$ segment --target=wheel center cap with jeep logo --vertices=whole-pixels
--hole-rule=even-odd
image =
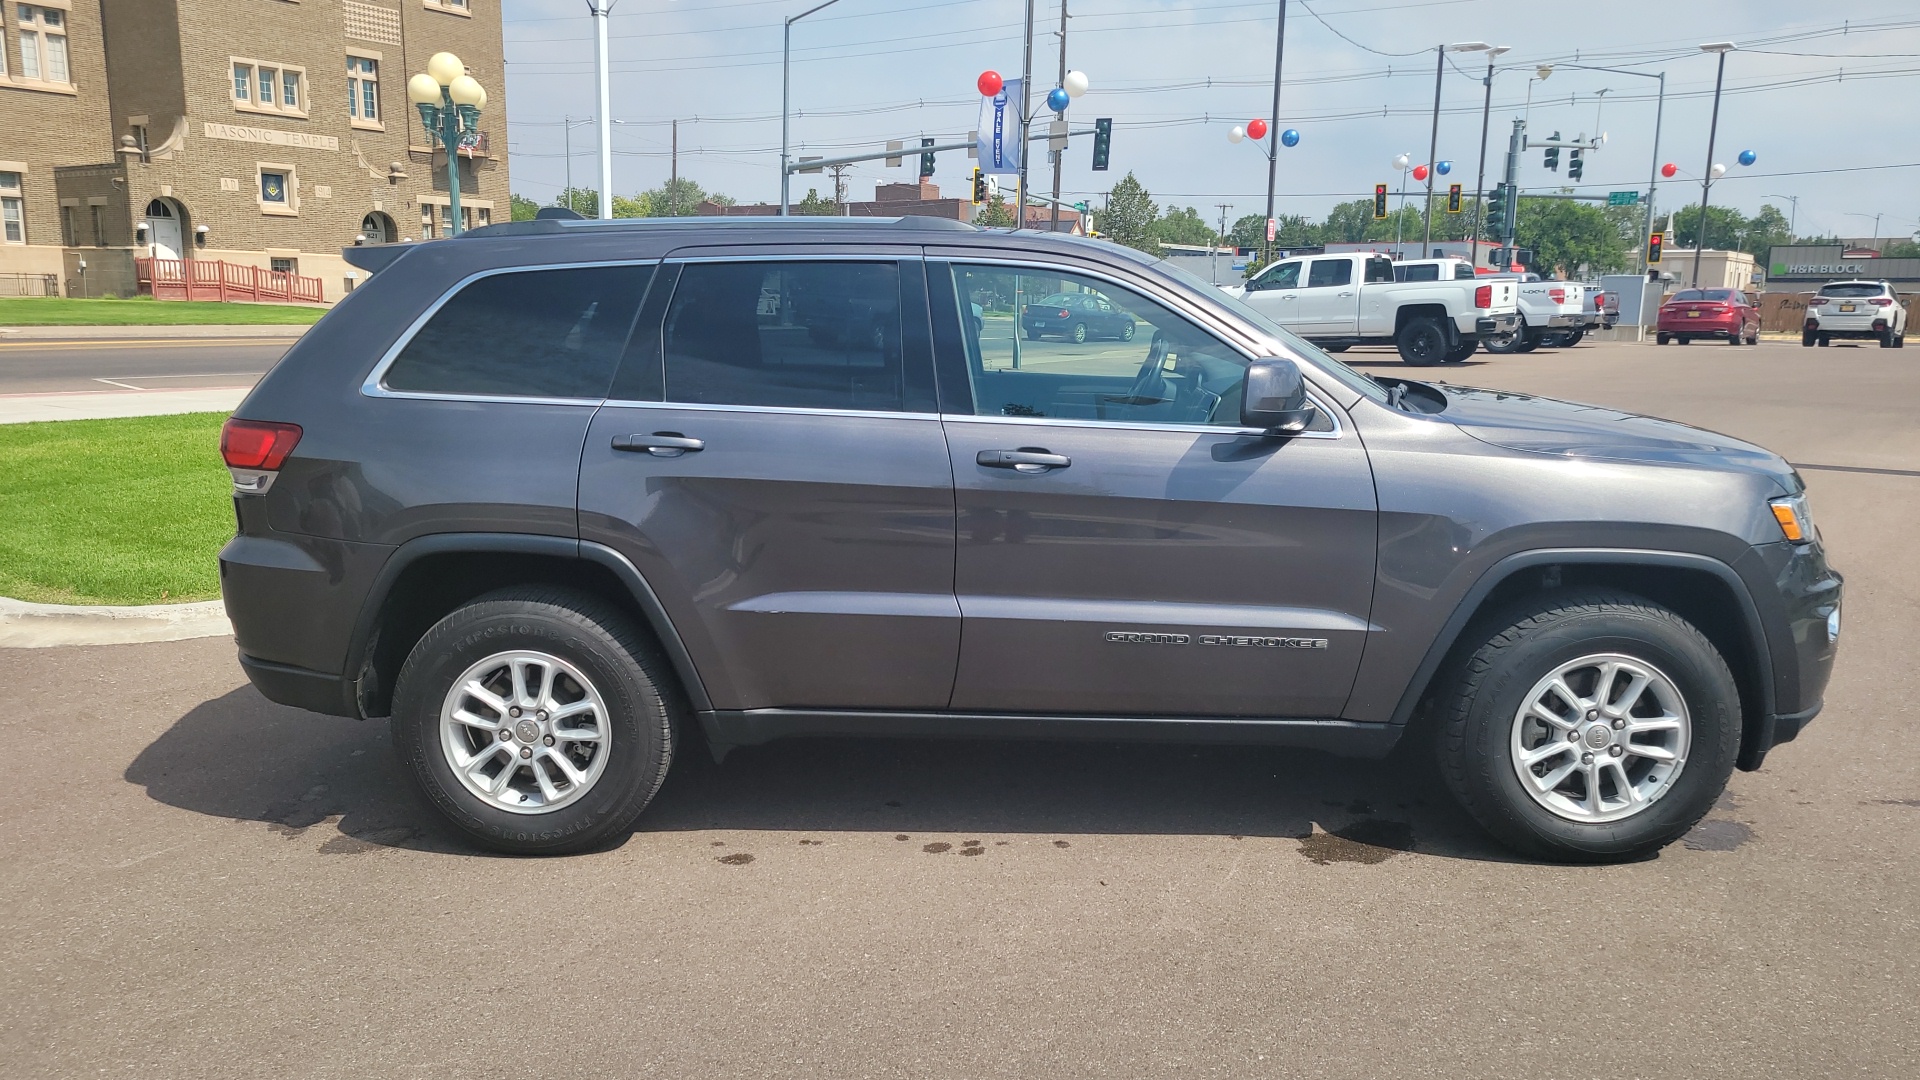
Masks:
[[[522,719],[515,724],[513,730],[516,737],[522,742],[531,744],[539,740],[541,732],[538,724],[534,720]]]
[[[1591,749],[1596,750],[1605,748],[1612,742],[1613,734],[1610,728],[1604,724],[1592,724],[1586,731],[1584,737],[1585,744]]]

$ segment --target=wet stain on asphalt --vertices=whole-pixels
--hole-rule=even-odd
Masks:
[[[1065,840],[1055,840],[1052,845],[1058,848],[1067,848],[1071,846],[1069,842]]]
[[[926,853],[935,854],[943,853],[952,850],[952,844],[944,842],[932,842],[923,846],[922,851]]]
[[[824,844],[824,841],[809,839],[800,839],[797,843],[801,846],[820,846]]]
[[[1299,850],[1301,855],[1318,865],[1337,863],[1379,864],[1402,852],[1412,850],[1413,830],[1409,823],[1377,819],[1365,819],[1335,830],[1313,834],[1301,840]]]
[[[898,834],[893,838],[897,841],[905,842],[911,838],[906,834]]]
[[[1920,799],[1882,799],[1873,801],[1877,805],[1900,806],[1914,808],[1920,808]]]
[[[1727,852],[1735,850],[1753,838],[1753,830],[1746,823],[1725,819],[1707,819],[1698,824],[1682,839],[1686,848],[1698,851]]]
[[[753,862],[755,857],[751,854],[742,852],[721,856],[717,860],[720,864],[731,866],[741,866]]]
[[[965,840],[958,854],[965,856],[975,856],[985,854],[985,849],[981,840]]]

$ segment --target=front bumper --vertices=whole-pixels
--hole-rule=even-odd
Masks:
[[[1810,545],[1770,544],[1753,549],[1773,578],[1771,595],[1755,594],[1762,618],[1769,622],[1766,635],[1774,674],[1773,707],[1764,714],[1748,716],[1737,765],[1745,771],[1759,768],[1768,752],[1779,744],[1792,741],[1821,710],[1837,653],[1844,578],[1827,565],[1822,544],[1817,540]]]

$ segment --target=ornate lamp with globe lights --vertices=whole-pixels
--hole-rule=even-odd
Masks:
[[[1275,164],[1278,148],[1282,145],[1289,148],[1297,146],[1301,139],[1301,134],[1297,129],[1289,128],[1281,132],[1277,140],[1268,140],[1270,126],[1267,120],[1256,118],[1243,125],[1235,125],[1229,129],[1227,136],[1229,143],[1238,144],[1250,138],[1259,146],[1270,165],[1270,172]],[[1270,237],[1262,255],[1262,262],[1271,261],[1271,249],[1273,241]]]
[[[423,127],[447,153],[449,205],[448,236],[458,236],[462,221],[458,165],[460,148],[477,143],[479,117],[488,97],[480,83],[466,73],[465,65],[451,52],[438,52],[428,59],[426,72],[412,76],[407,85],[409,99],[418,109]]]

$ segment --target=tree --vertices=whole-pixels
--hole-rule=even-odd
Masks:
[[[650,194],[644,192],[631,197],[616,195],[613,200],[613,218],[639,218],[655,216],[653,212],[653,204]]]
[[[1888,242],[1882,250],[1882,258],[1920,258],[1920,243],[1912,239],[1896,239]]]
[[[536,215],[540,207],[535,200],[516,194],[510,194],[511,220],[516,221],[532,220]]]
[[[1015,223],[1014,208],[1004,196],[994,196],[979,210],[974,223],[982,227],[1012,228]]]
[[[1747,225],[1747,219],[1738,211],[1727,207],[1709,206],[1706,215],[1707,225],[1706,248],[1711,249],[1739,249]],[[1674,247],[1690,249],[1696,246],[1699,237],[1700,208],[1697,203],[1680,210],[1673,215],[1674,225],[1672,242]]]
[[[1148,191],[1130,171],[1111,191],[1103,214],[1099,220],[1101,233],[1109,240],[1153,254],[1159,254],[1159,245],[1153,234],[1154,225],[1159,216],[1159,211]]]
[[[1516,221],[1516,241],[1519,247],[1532,249],[1535,255],[1533,268],[1545,275],[1550,271],[1568,277],[1599,274],[1623,269],[1632,264],[1633,251],[1601,207],[1563,199],[1521,198]]]
[[[648,200],[651,212],[648,216],[697,216],[699,204],[708,196],[700,184],[688,178],[680,177],[669,180],[660,187],[643,192],[640,196]]]
[[[1209,245],[1215,241],[1216,234],[1213,228],[1201,218],[1196,208],[1190,206],[1183,208],[1169,207],[1161,218],[1153,224],[1152,234],[1157,242],[1190,245]]]
[[[1235,221],[1228,235],[1228,241],[1237,247],[1256,249],[1261,248],[1265,241],[1265,217],[1255,214],[1250,214],[1241,217]]]
[[[598,211],[598,195],[596,190],[575,187],[565,189],[555,198],[552,205],[569,207],[586,219],[596,218]]]
[[[1790,245],[1792,241],[1788,218],[1771,204],[1764,204],[1754,217],[1747,220],[1740,241],[1740,248],[1755,256],[1756,260],[1764,265],[1771,247]]]
[[[806,196],[792,207],[791,213],[796,216],[838,216],[840,212],[838,206],[832,198],[821,196],[817,189],[810,188]]]

